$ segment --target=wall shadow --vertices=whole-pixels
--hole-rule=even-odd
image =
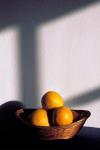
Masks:
[[[37,24],[37,25],[43,22],[52,20],[64,15],[68,15],[68,13],[72,13],[75,11],[77,11],[83,9],[88,6],[97,3],[95,2],[100,2],[100,0],[75,0],[47,0],[49,1],[43,0],[38,0],[40,1],[35,0],[31,0],[27,1],[27,0],[22,1],[18,0],[10,0],[8,1],[0,0],[0,30],[5,28],[6,27],[10,26],[15,24],[20,25],[20,23],[25,23],[27,22],[31,24]]]
[[[21,87],[22,99],[26,106],[31,107],[37,107],[39,104],[38,99],[39,101],[38,94],[39,89],[38,84],[38,76],[37,78],[38,72],[38,67],[37,50],[36,46],[37,40],[37,36],[35,31],[35,27],[31,24],[22,24],[21,23],[19,40],[20,44],[20,62],[21,66],[20,70],[21,76],[21,83],[22,81]]]
[[[100,87],[96,88],[92,90],[82,93],[74,97],[70,98],[65,101],[65,104],[71,106],[71,107],[75,106],[79,106],[84,105],[88,103],[91,103],[93,101],[100,100]]]
[[[21,85],[21,96],[23,100],[24,103],[28,106],[34,106],[38,105],[38,98],[39,92],[38,94],[39,89],[38,82],[37,73],[38,75],[38,71],[37,46],[37,39],[36,32],[37,28],[40,24],[60,17],[61,16],[70,14],[68,13],[73,13],[82,9],[83,9],[88,6],[97,2],[100,2],[100,0],[76,0],[78,1],[72,0],[47,0],[49,1],[43,0],[28,0],[30,1],[24,0],[25,1],[17,0],[11,0],[7,1],[1,0],[0,3],[0,30],[4,30],[6,28],[10,26],[17,25],[20,29],[20,38],[19,36],[20,42],[20,51],[19,55],[20,59],[20,65]]]

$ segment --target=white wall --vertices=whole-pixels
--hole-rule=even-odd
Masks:
[[[77,11],[71,14],[63,16],[62,17],[55,20],[42,25],[40,28],[39,39],[41,55],[41,74],[42,72],[41,79],[42,77],[41,84],[41,93],[43,93],[48,90],[52,89],[56,90],[61,93],[66,101],[66,105],[67,103],[67,99],[76,97],[76,96],[90,92],[96,89],[100,91],[100,35],[100,16],[99,18],[100,10],[100,4],[95,4],[85,8],[83,10]],[[91,97],[90,102],[86,103],[86,102],[81,104],[81,102],[77,107],[77,100],[75,105],[72,105],[72,108],[84,109],[88,109],[90,110],[92,114],[89,120],[88,122],[87,120],[87,125],[92,126],[96,126],[100,127],[100,116],[99,118],[100,110],[100,95],[99,93],[99,97],[94,98],[94,101]],[[69,101],[68,104],[70,104]]]
[[[55,90],[59,92],[64,98],[67,103],[68,99],[72,98],[77,97],[82,94],[93,91],[100,88],[100,28],[100,16],[99,18],[100,10],[100,3],[97,3],[84,8],[79,10],[72,13],[66,14],[55,19],[41,24],[37,27],[36,31],[37,37],[36,36],[37,41],[37,45],[38,73],[37,77],[39,90],[38,93],[38,99],[35,100],[38,101],[38,106],[40,106],[40,99],[43,93],[50,89]],[[20,33],[19,35],[20,30],[18,26],[12,26],[0,31],[0,92],[0,105],[7,101],[12,100],[17,100],[21,101],[23,98],[21,93],[22,89],[20,71],[20,54],[19,39]],[[88,100],[91,100],[87,103],[80,103],[77,107],[77,100],[75,105],[72,105],[73,108],[82,109],[89,109],[92,114],[90,118],[85,125],[97,127],[100,127],[100,119],[99,115],[100,111],[99,107],[100,105],[100,96],[96,96]],[[35,104],[31,105],[33,100],[36,98],[33,91],[33,99],[27,99],[27,103],[25,100],[25,104],[29,107],[35,106]]]
[[[18,40],[19,34],[19,30],[16,26],[12,26],[0,31],[0,104],[7,102],[5,101],[15,100],[19,100],[20,96],[20,81],[19,64],[19,60],[18,56],[19,52]]]

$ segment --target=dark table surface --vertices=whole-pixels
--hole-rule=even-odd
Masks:
[[[25,107],[20,103],[16,101],[10,101],[12,102],[8,102],[0,106],[0,150],[10,149],[17,150],[17,149],[20,150],[26,150],[45,149],[71,149],[98,149],[96,148],[100,149],[100,128],[88,127],[83,127],[81,130],[74,138],[66,140],[53,140],[49,141],[43,140],[37,140],[34,138],[33,137],[33,133],[32,133],[30,128],[26,126],[25,126],[19,122],[15,115],[15,111],[20,108],[21,108]]]

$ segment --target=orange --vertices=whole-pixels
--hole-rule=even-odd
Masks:
[[[68,107],[64,107],[66,106],[58,108],[53,111],[52,120],[53,124],[56,125],[60,125],[60,126],[64,125],[68,125],[72,123],[73,121],[73,114],[70,108]]]
[[[48,91],[48,92],[44,94],[41,101],[43,108],[47,109],[51,109],[63,106],[64,105],[64,101],[60,94],[54,91]]]
[[[49,126],[49,122],[48,118],[47,111],[41,108],[38,108],[40,109],[36,109],[35,112],[34,110],[31,116],[31,121],[32,125],[39,126]]]

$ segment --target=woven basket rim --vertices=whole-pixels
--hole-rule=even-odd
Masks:
[[[87,119],[91,114],[89,110],[82,110],[78,109],[80,110],[76,109],[74,110],[73,108],[72,111],[75,111],[81,114],[81,112],[85,114],[84,115],[74,122],[68,125],[60,126],[35,126],[31,125],[27,120],[26,122],[23,118],[22,120],[21,114],[26,112],[24,111],[27,110],[34,110],[36,109],[31,109],[25,108],[27,109],[20,108],[22,109],[18,109],[16,112],[16,117],[24,123],[33,128],[42,129],[40,128],[44,129],[42,128],[47,129],[48,129],[52,128],[50,129],[54,128],[52,129],[57,128],[55,129],[59,128],[57,129],[62,128],[69,128],[75,126],[76,126],[82,122],[85,122]]]

